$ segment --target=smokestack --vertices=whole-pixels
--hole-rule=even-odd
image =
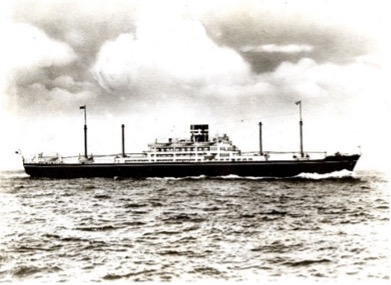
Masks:
[[[197,142],[208,142],[209,140],[209,128],[207,124],[199,124],[195,125],[191,125],[190,128],[191,135],[192,141]]]
[[[259,122],[259,141],[260,155],[263,155],[263,151],[262,138],[262,122]]]
[[[124,132],[125,126],[124,124],[121,125],[122,131],[122,156],[125,157],[125,136]]]

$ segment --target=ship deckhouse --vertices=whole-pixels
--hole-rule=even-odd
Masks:
[[[209,129],[208,125],[204,124],[202,125],[190,125],[190,138],[186,139],[180,139],[170,138],[167,140],[156,140],[155,142],[148,145],[149,149],[141,154],[136,155],[127,155],[124,157],[117,157],[115,162],[122,163],[149,162],[200,162],[223,161],[242,161],[265,160],[265,156],[261,156],[256,153],[242,155],[240,150],[235,146],[226,134],[222,136],[216,136],[209,140]]]

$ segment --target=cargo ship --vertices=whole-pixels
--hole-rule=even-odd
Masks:
[[[242,152],[229,138],[226,134],[209,137],[209,124],[195,124],[190,126],[190,133],[188,137],[183,139],[170,138],[165,140],[156,140],[148,145],[148,149],[140,153],[125,153],[125,126],[121,125],[122,133],[122,152],[114,155],[89,155],[87,151],[87,127],[86,106],[80,106],[84,111],[84,155],[65,157],[58,154],[49,154],[40,153],[29,158],[22,157],[25,171],[31,177],[66,178],[111,177],[130,177],[135,178],[158,177],[194,177],[201,176],[216,177],[234,175],[245,177],[293,177],[302,173],[313,173],[324,174],[344,170],[353,171],[356,164],[361,154],[346,154],[336,153],[329,155],[325,152],[306,152],[303,148],[303,124],[301,112],[301,104],[299,100],[300,110],[300,151],[284,152],[264,151],[262,145],[262,122],[259,123],[259,151]]]

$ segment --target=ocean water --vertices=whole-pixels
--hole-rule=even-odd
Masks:
[[[69,180],[31,179],[22,172],[0,172],[0,282],[52,283],[57,282],[101,282],[125,281],[179,282],[230,281],[341,281],[390,282],[389,252],[390,228],[389,217],[389,181],[383,173],[362,171],[354,173],[344,172],[328,175],[304,175],[288,179],[267,179],[252,177],[197,177],[181,179],[73,179]]]

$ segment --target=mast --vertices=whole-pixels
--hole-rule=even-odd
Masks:
[[[125,157],[125,132],[124,134],[125,125],[123,124],[121,125],[122,133],[122,156]]]
[[[301,101],[296,101],[295,104],[298,105],[299,105],[299,111],[300,119],[299,123],[300,129],[300,154],[302,158],[304,157],[303,142],[303,128],[302,111],[302,106]]]
[[[82,105],[84,106],[80,106],[80,109],[84,110],[84,154],[85,158],[88,158],[87,151],[87,118],[86,105]]]
[[[263,155],[263,151],[262,138],[262,122],[259,122],[259,143],[260,155]]]

